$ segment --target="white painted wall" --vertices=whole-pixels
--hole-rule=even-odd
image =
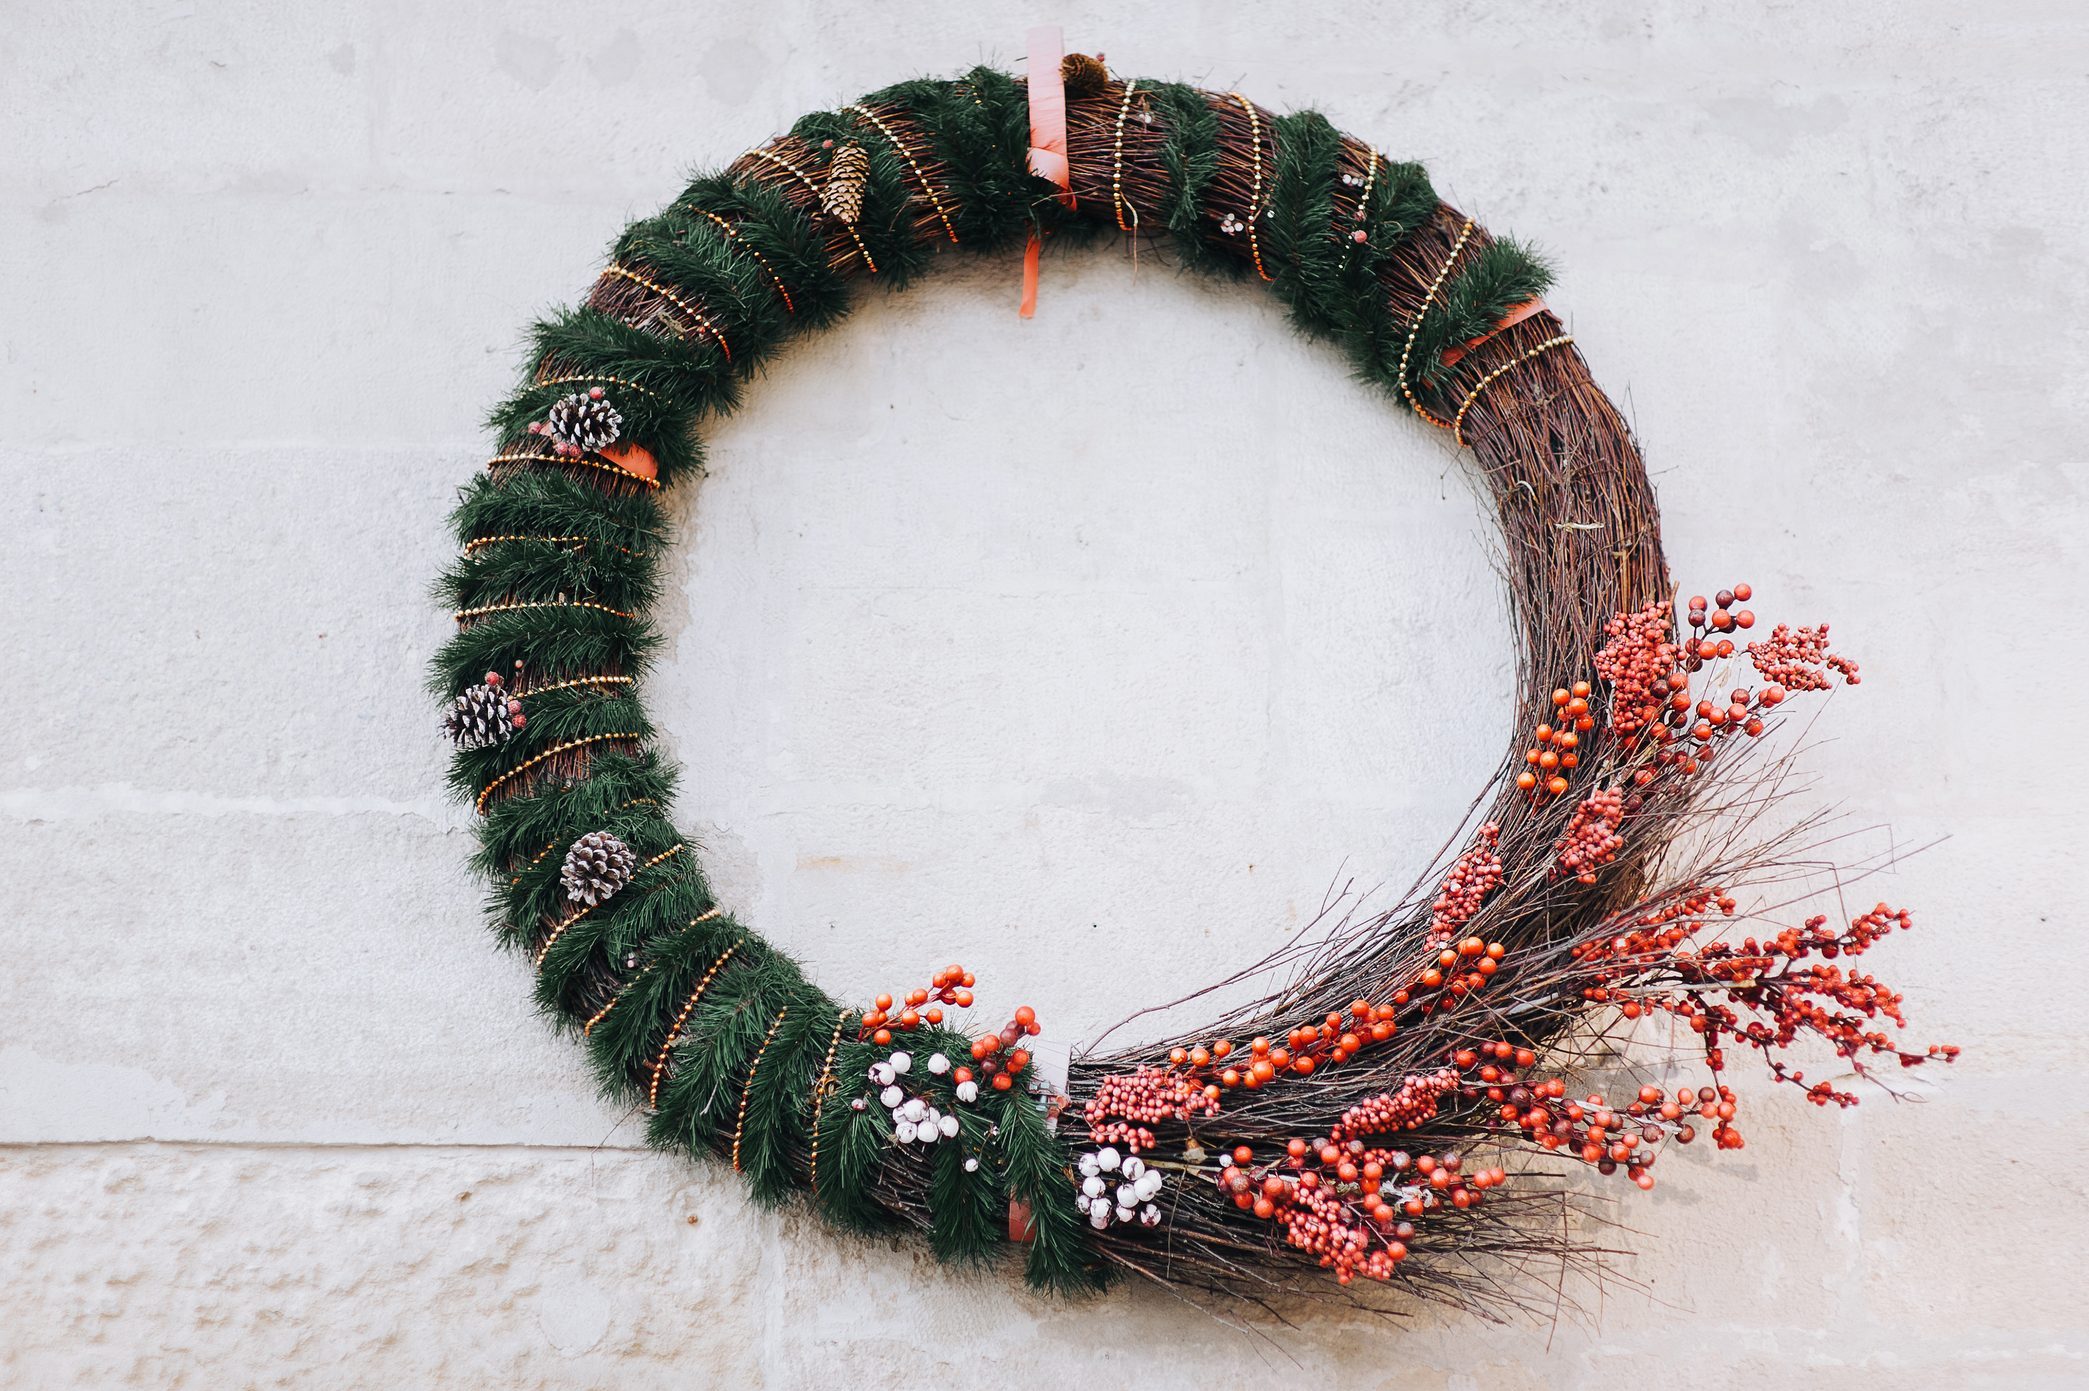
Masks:
[[[1061,8],[1070,38],[1132,72],[1241,87],[1427,160],[1461,205],[1558,253],[1571,327],[1643,432],[1686,583],[1755,582],[1764,613],[1830,618],[1868,677],[1823,716],[1819,799],[1847,802],[1859,852],[1951,838],[1853,895],[1916,904],[1921,927],[1878,959],[1928,1037],[1969,1050],[1930,1102],[1828,1115],[1756,1088],[1744,1156],[1689,1155],[1629,1211],[1652,1299],[1614,1291],[1595,1326],[1493,1328],[1426,1310],[1404,1330],[1314,1320],[1261,1347],[1157,1296],[1051,1308],[1013,1284],[749,1209],[727,1177],[646,1151],[529,1011],[524,969],[487,942],[420,672],[447,625],[427,601],[447,498],[484,455],[479,417],[512,377],[523,322],[582,288],[614,231],[756,137],[901,75],[1016,57],[1033,11],[991,5],[10,3],[0,21],[0,507],[8,736],[0,764],[0,1380],[5,1386],[443,1386],[898,1385],[1573,1387],[1666,1381],[1794,1387],[2074,1386],[2088,1381],[2078,1041],[2089,952],[2079,900],[2085,449],[2089,11],[2061,2],[1532,7],[1459,3]],[[965,265],[786,356],[713,443],[713,474],[676,500],[686,535],[652,694],[726,897],[844,992],[869,993],[955,956],[1070,1037],[1252,957],[1343,875],[1405,882],[1505,739],[1507,646],[1484,519],[1453,454],[1284,332],[1274,308],[1108,250],[1050,262],[1037,321],[1018,323],[1014,264]]]

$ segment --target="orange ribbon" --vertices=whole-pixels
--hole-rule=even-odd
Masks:
[[[1061,69],[1064,47],[1062,30],[1055,26],[1038,26],[1028,32],[1028,106],[1032,134],[1027,164],[1031,173],[1059,187],[1058,201],[1069,210],[1076,206],[1070,183],[1065,94]],[[1026,320],[1035,314],[1042,240],[1034,224],[1028,236],[1024,264],[1023,293],[1019,312]]]
[[[1546,306],[1542,299],[1533,298],[1511,309],[1487,332],[1456,346],[1446,349],[1441,356],[1441,362],[1446,367],[1453,366],[1463,357],[1508,328],[1544,310]]]

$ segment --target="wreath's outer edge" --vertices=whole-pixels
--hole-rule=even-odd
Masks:
[[[801,1191],[847,1227],[920,1227],[946,1258],[985,1256],[1006,1243],[1005,1208],[1028,1209],[1028,1271],[1034,1284],[1064,1291],[1095,1287],[1114,1269],[1252,1302],[1321,1290],[1318,1253],[1246,1217],[1196,1161],[1302,1134],[1295,1098],[1324,1118],[1426,1073],[1479,1031],[1536,1051],[1559,1043],[1584,1016],[1561,961],[1566,948],[1650,893],[1666,837],[1654,829],[1585,884],[1555,873],[1577,799],[1529,795],[1511,781],[1525,750],[1511,747],[1490,804],[1445,843],[1448,856],[1482,820],[1499,844],[1501,903],[1488,935],[1530,962],[1528,986],[1499,991],[1479,1017],[1422,1011],[1378,1062],[1235,1100],[1187,1133],[1166,1227],[1092,1230],[1073,1209],[1070,1156],[1026,1082],[960,1103],[952,1072],[916,1082],[963,1125],[956,1143],[919,1152],[892,1144],[893,1115],[863,1099],[865,1073],[886,1054],[860,1012],[844,1009],[719,903],[666,815],[674,787],[633,690],[655,640],[643,618],[668,536],[658,488],[699,465],[697,423],[734,405],[740,381],[792,333],[839,318],[855,280],[905,282],[948,245],[992,251],[1035,229],[1062,239],[1104,223],[1168,233],[1187,264],[1272,281],[1302,330],[1340,342],[1361,376],[1427,418],[1455,419],[1499,516],[1518,650],[1518,726],[1553,717],[1554,683],[1595,669],[1607,622],[1670,596],[1653,493],[1632,435],[1549,310],[1511,315],[1547,286],[1544,265],[1438,200],[1418,166],[1393,162],[1309,112],[1279,117],[1237,96],[1154,82],[1093,81],[1068,93],[1073,216],[1027,173],[1023,83],[984,68],[953,82],[912,81],[800,122],[625,231],[583,307],[538,324],[528,380],[492,417],[499,447],[453,518],[465,552],[442,586],[462,616],[430,682],[448,700],[494,671],[528,716],[520,731],[457,757],[452,784],[485,812],[479,856],[502,935],[536,963],[540,1005],[584,1038],[607,1095],[648,1104],[653,1143],[726,1154],[766,1200]],[[1341,1011],[1428,964],[1433,882],[1398,908],[1331,934],[1318,956],[1297,957],[1285,988],[1198,1035],[1276,1033],[1285,1022]],[[1556,1189],[1445,1211],[1410,1247],[1524,1257],[1589,1255]],[[599,905],[578,910],[561,896],[560,860],[577,837],[609,831],[645,866]],[[1457,1268],[1412,1260],[1399,1268],[1405,1289],[1493,1313],[1518,1307],[1524,1293]],[[615,448],[577,448],[543,428],[548,409],[589,388],[615,404],[622,432]],[[1074,1060],[1071,1104],[1093,1102],[1104,1079],[1165,1056],[1167,1042]],[[926,1025],[906,1039],[915,1056],[979,1057],[967,1034]],[[1699,782],[1666,791],[1664,828],[1682,827]],[[1443,1145],[1463,1144],[1476,1125],[1445,1118]]]

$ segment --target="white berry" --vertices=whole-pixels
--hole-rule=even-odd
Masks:
[[[1107,1184],[1098,1176],[1089,1176],[1082,1181],[1082,1192],[1092,1198],[1101,1197],[1106,1190]]]
[[[893,1053],[889,1060],[889,1065],[896,1074],[904,1075],[910,1071],[912,1064],[912,1055],[902,1051]]]
[[[888,1085],[880,1094],[880,1102],[889,1109],[897,1109],[905,1099],[902,1091],[897,1085]]]
[[[946,1055],[940,1052],[935,1052],[927,1060],[927,1065],[929,1072],[939,1076],[949,1071],[950,1063]]]
[[[1145,1163],[1134,1155],[1123,1160],[1121,1167],[1121,1171],[1126,1180],[1137,1182],[1146,1171]]]
[[[899,1143],[903,1144],[912,1143],[916,1137],[916,1127],[912,1122],[903,1120],[895,1126],[895,1135]]]
[[[957,1117],[950,1115],[942,1115],[938,1121],[938,1126],[944,1138],[955,1138],[959,1132],[960,1124]]]
[[[977,1100],[978,1092],[978,1084],[974,1081],[968,1080],[958,1084],[955,1089],[955,1095],[959,1102],[969,1104]]]
[[[1107,1172],[1116,1170],[1120,1164],[1120,1155],[1114,1147],[1106,1147],[1097,1152],[1096,1159],[1101,1170]]]

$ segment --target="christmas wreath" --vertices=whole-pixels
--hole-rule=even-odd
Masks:
[[[1848,963],[1910,919],[1883,904],[1848,921],[1784,918],[1793,841],[1708,833],[1772,799],[1788,758],[1757,752],[1791,699],[1859,678],[1823,627],[1758,626],[1745,583],[1676,602],[1661,548],[1654,497],[1632,436],[1543,301],[1545,264],[1441,202],[1425,174],[1307,112],[1277,116],[1240,95],[1116,76],[1076,55],[1043,90],[984,67],[953,81],[913,80],[799,122],[624,231],[583,305],[537,324],[524,383],[491,416],[499,447],[453,514],[462,550],[441,581],[460,628],[433,666],[455,752],[450,783],[475,809],[498,934],[534,966],[538,1004],[583,1043],[608,1095],[643,1107],[654,1144],[724,1156],[764,1202],[799,1194],[849,1229],[918,1229],[946,1259],[1019,1250],[1034,1285],[1091,1290],[1126,1272],[1234,1302],[1333,1290],[1361,1276],[1493,1314],[1518,1307],[1531,1258],[1601,1259],[1574,1202],[1577,1166],[1650,1188],[1660,1156],[1696,1138],[1741,1147],[1727,1066],[1749,1052],[1819,1105],[1853,1103],[1846,1077],[1956,1053],[1902,1047],[1900,997]],[[840,319],[854,281],[904,285],[946,250],[996,251],[1082,231],[1166,239],[1189,267],[1271,286],[1303,331],[1335,340],[1393,403],[1469,447],[1500,517],[1519,652],[1520,737],[1420,884],[1394,907],[1324,927],[1259,966],[1272,992],[1190,1036],[1075,1056],[1060,1086],[1040,1079],[1027,1007],[966,1024],[974,977],[954,964],[864,1003],[835,1001],[714,896],[670,812],[675,786],[639,697],[667,533],[661,491],[701,466],[697,431],[790,336]],[[1681,1040],[1637,1075],[1612,1045],[1621,1028],[1652,1018]],[[1790,1061],[1801,1044],[1834,1058],[1841,1076],[1812,1081]]]

